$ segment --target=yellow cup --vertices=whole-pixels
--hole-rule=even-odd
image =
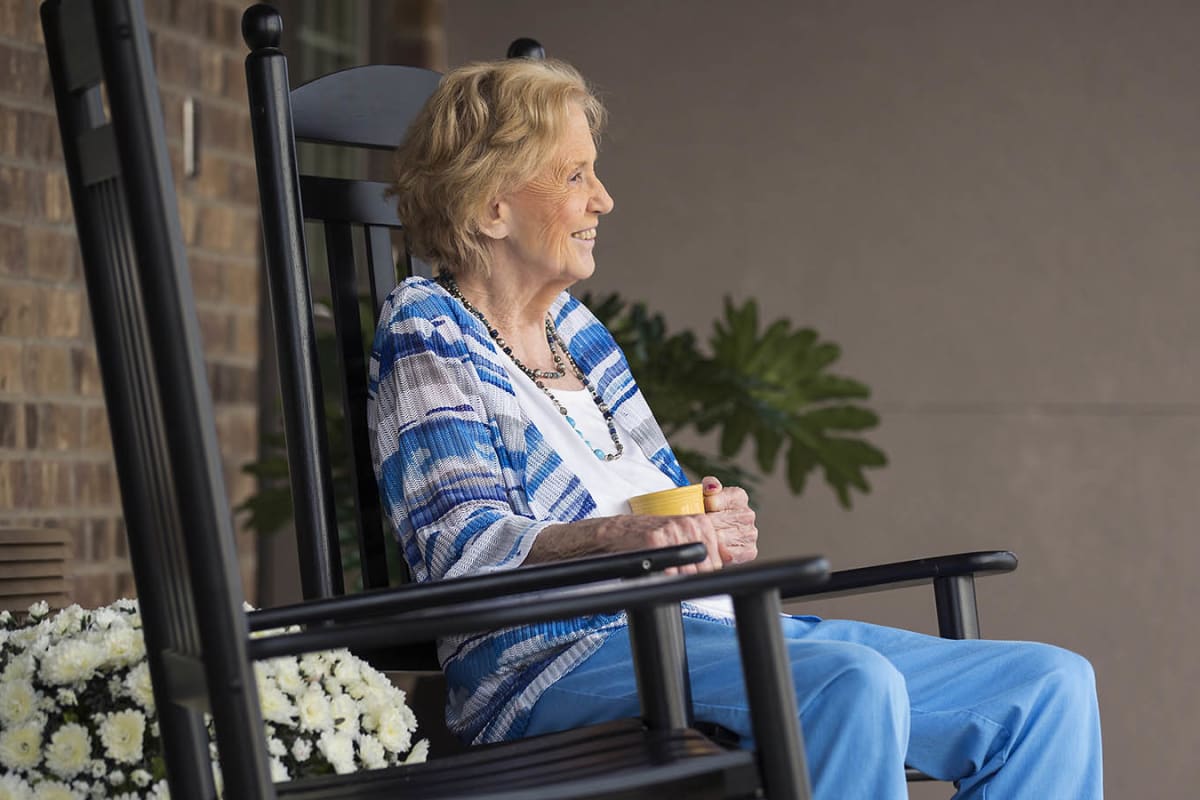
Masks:
[[[694,484],[636,496],[629,499],[630,508],[634,514],[656,515],[661,516],[699,514],[705,513],[702,485]]]

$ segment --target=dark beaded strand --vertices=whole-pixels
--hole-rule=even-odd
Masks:
[[[497,330],[487,319],[483,313],[472,305],[462,294],[452,275],[444,273],[438,276],[439,283],[482,323],[495,343],[538,388],[551,400],[555,407],[599,459],[606,461],[618,460],[624,452],[624,446],[620,439],[612,412],[569,352],[548,313],[545,322],[547,342],[556,367],[553,371],[530,369],[519,360]],[[605,453],[588,442],[570,416],[568,410],[544,383],[543,379],[559,379],[566,375],[566,363],[570,364],[571,369],[589,394],[604,420],[615,449],[614,453]]]

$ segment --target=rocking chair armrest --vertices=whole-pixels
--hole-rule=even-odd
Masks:
[[[669,547],[587,557],[426,583],[416,583],[336,597],[317,599],[289,605],[252,611],[247,614],[250,630],[256,631],[317,622],[331,622],[382,615],[391,615],[439,606],[473,601],[594,582],[636,577],[702,561],[706,556],[705,546],[700,542]]]
[[[586,615],[648,608],[711,595],[731,594],[736,604],[743,598],[778,592],[780,586],[818,585],[828,578],[828,562],[822,557],[813,556],[741,565],[712,572],[685,576],[650,575],[627,581],[617,580],[489,597],[329,625],[325,614],[315,615],[307,630],[251,638],[248,654],[256,660],[341,647],[357,648],[420,642],[443,636],[471,633],[536,622],[569,619]]]
[[[1017,568],[1017,557],[1009,551],[977,551],[833,572],[825,585],[814,589],[785,590],[785,597],[790,600],[799,597],[837,597],[933,583],[939,635],[951,639],[974,639],[981,636],[974,584],[975,576],[1011,572]]]
[[[976,551],[869,566],[832,572],[828,582],[818,587],[791,590],[786,586],[782,587],[784,600],[802,597],[817,597],[824,598],[853,595],[932,583],[940,579],[1006,573],[1015,570],[1018,564],[1016,555],[1009,551]]]

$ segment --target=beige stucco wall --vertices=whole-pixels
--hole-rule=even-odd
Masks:
[[[843,344],[845,371],[872,384],[884,422],[877,436],[893,463],[875,476],[875,491],[845,514],[819,484],[797,502],[776,482],[763,495],[759,511],[764,555],[821,551],[845,566],[959,550],[1007,547],[1021,555],[1018,573],[980,583],[985,635],[1056,642],[1087,654],[1097,669],[1104,721],[1108,796],[1192,797],[1200,778],[1193,721],[1200,716],[1200,654],[1194,638],[1200,502],[1200,339],[1193,307],[1199,293],[1200,103],[1196,102],[1200,5],[1185,2],[1079,3],[1060,0],[859,2],[631,0],[448,0],[446,14],[449,63],[502,54],[509,38],[531,34],[582,69],[605,93],[613,116],[599,165],[617,209],[602,225],[593,287],[644,298],[678,325],[707,330],[724,294],[757,297],[769,318],[786,314]],[[924,592],[908,591],[822,604],[817,611],[933,630],[932,601]],[[946,790],[918,790],[921,797],[946,796]]]

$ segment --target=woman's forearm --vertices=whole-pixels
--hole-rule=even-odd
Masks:
[[[629,548],[613,547],[611,531],[614,522],[619,517],[599,517],[548,526],[538,534],[525,560],[525,564],[544,563],[620,551]]]
[[[594,518],[548,526],[539,533],[524,562],[528,564],[550,562],[593,555],[663,547],[694,542],[704,542],[708,552],[708,559],[699,565],[682,568],[686,572],[721,568],[724,561],[732,560],[717,535],[711,521],[704,515],[666,517],[639,515],[622,515]]]

